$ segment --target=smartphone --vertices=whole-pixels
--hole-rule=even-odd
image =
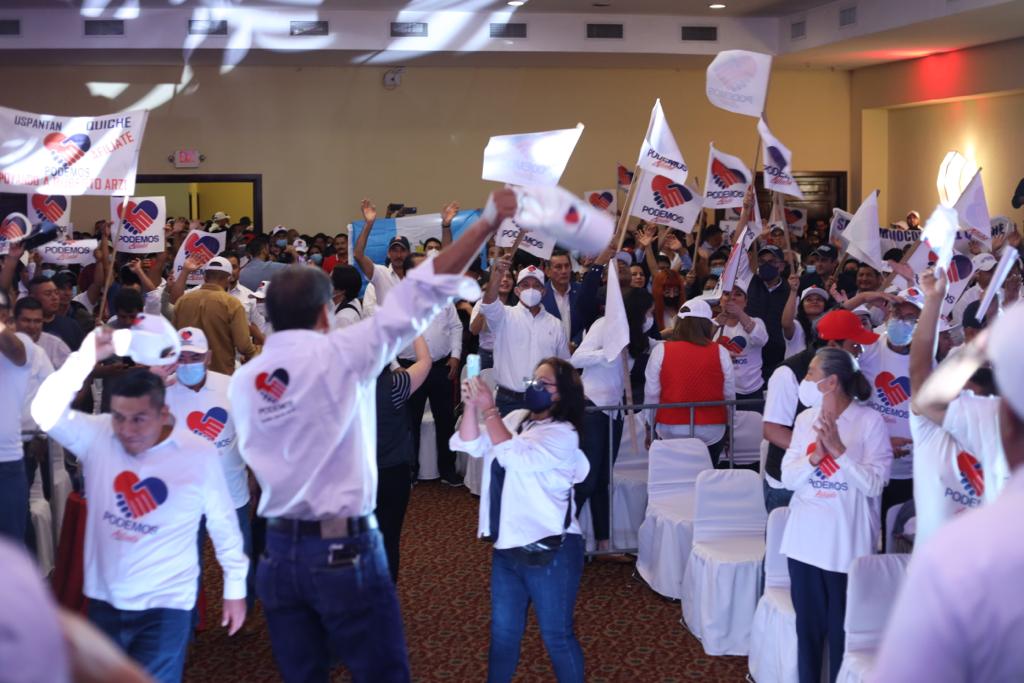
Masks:
[[[479,354],[468,354],[466,359],[467,379],[471,379],[480,375],[481,367],[481,362]]]

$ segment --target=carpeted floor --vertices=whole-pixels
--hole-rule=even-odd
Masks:
[[[463,488],[453,489],[432,481],[415,486],[404,529],[399,594],[404,617],[412,672],[414,681],[482,681],[486,679],[489,615],[490,547],[474,538],[478,500]],[[680,623],[680,605],[663,599],[633,577],[633,565],[594,561],[586,566],[576,608],[576,631],[584,651],[588,681],[605,682],[744,681],[746,657],[707,657],[699,644]],[[185,674],[187,683],[204,683],[209,681],[254,683],[279,680],[259,606],[242,633],[230,638],[220,626],[220,571],[208,547],[205,588],[211,608],[209,623],[216,625],[200,634],[191,650]],[[516,681],[552,681],[554,677],[531,613]],[[340,668],[331,679],[344,682],[350,677]]]

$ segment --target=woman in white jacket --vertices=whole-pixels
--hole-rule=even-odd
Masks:
[[[844,626],[847,573],[852,560],[876,551],[880,530],[879,497],[888,479],[893,456],[887,430],[881,415],[861,402],[870,396],[871,388],[852,355],[839,348],[823,348],[817,353],[799,387],[800,402],[811,407],[796,419],[792,439],[782,463],[782,483],[794,493],[780,551],[788,558],[792,600],[796,614],[799,680],[803,683],[819,682],[825,641],[829,647],[830,681],[836,681],[844,650]]]
[[[451,448],[485,460],[481,485],[479,535],[493,539],[491,587],[492,618],[487,681],[510,681],[515,673],[529,606],[532,602],[542,636],[558,681],[583,682],[583,654],[573,628],[573,612],[583,566],[583,540],[573,507],[573,487],[585,479],[590,466],[579,445],[585,401],[581,380],[571,364],[555,357],[541,360],[525,393],[526,408],[513,411],[501,418],[490,390],[478,377],[463,383],[464,412],[459,431],[450,438]],[[482,417],[483,427],[478,424],[478,415]]]

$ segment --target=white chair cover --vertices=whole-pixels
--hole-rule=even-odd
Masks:
[[[906,502],[891,506],[886,512],[884,523],[886,544],[886,553],[895,553],[895,532],[896,520]]]
[[[770,444],[765,438],[761,440],[759,450],[759,473],[762,484],[765,479],[765,466]]]
[[[710,470],[698,475],[695,492],[694,543],[684,576],[682,598],[683,619],[690,631],[702,642],[705,652],[710,655],[748,655],[752,622],[761,587],[761,573],[765,550],[766,515],[761,484],[758,474],[749,470]]]
[[[759,462],[761,444],[763,437],[763,429],[762,414],[755,412],[737,410],[735,414],[733,444],[734,453],[733,462],[738,465],[745,465]]]
[[[787,506],[772,511],[768,518],[765,558],[765,588],[756,608],[751,629],[750,651],[748,665],[751,677],[758,683],[794,683],[798,681],[795,613],[791,598],[787,558],[778,552],[789,511]]]
[[[837,681],[851,683],[868,680],[877,650],[881,642],[890,611],[896,600],[910,560],[910,554],[883,554],[859,557],[852,562],[848,575],[847,600],[844,628],[846,633],[844,657]]]
[[[611,532],[613,549],[622,550],[632,550],[638,548],[638,531],[644,519],[648,500],[647,488],[648,474],[647,468],[637,469],[634,464],[628,464],[624,467],[617,462],[614,471],[615,483],[613,491],[613,503]],[[589,500],[581,509],[579,520],[584,537],[586,550],[591,551],[596,550]]]
[[[637,572],[659,594],[676,599],[682,597],[682,582],[693,539],[694,486],[699,475],[712,467],[707,447],[701,440],[693,438],[654,440],[650,450],[646,513],[638,533],[638,551]]]
[[[43,576],[48,576],[54,567],[55,555],[53,517],[49,502],[44,497],[42,486],[42,473],[37,470],[29,495],[29,506],[30,518],[36,541],[36,551],[39,568]]]
[[[645,445],[645,423],[640,413],[625,415],[623,421],[623,429],[619,445],[618,456],[616,460],[616,468],[631,469],[641,469],[646,472],[648,468],[648,451]],[[631,423],[637,438],[634,444],[630,427]]]

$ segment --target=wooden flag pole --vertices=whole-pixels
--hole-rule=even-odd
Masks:
[[[624,241],[634,197],[641,172],[639,166],[635,166],[631,182],[622,211],[619,217],[619,222],[616,228],[617,239],[616,242],[616,252],[621,250]]]
[[[923,241],[919,240],[912,245],[903,256],[899,263],[906,264],[919,248],[923,246]],[[898,274],[894,271],[887,274],[883,281],[881,288],[882,291],[886,290]],[[910,282],[911,286],[913,286],[914,282]]]
[[[123,199],[120,212],[115,223],[111,228],[111,243],[110,247],[111,253],[107,271],[105,275],[105,281],[100,302],[99,315],[97,319],[98,326],[103,325],[106,316],[109,291],[113,280],[116,261],[116,244],[128,203],[129,198],[126,194]],[[102,230],[99,239],[103,239]]]

